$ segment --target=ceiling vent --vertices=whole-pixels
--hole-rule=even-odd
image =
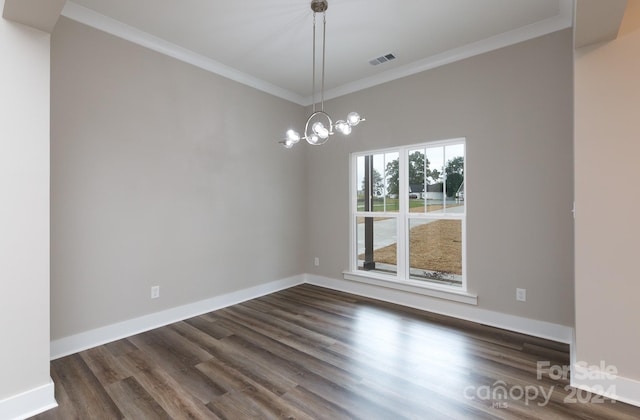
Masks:
[[[369,65],[370,64],[374,66],[391,61],[396,59],[396,57],[393,53],[389,53],[373,59],[369,61]]]

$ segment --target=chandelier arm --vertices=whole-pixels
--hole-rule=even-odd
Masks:
[[[313,120],[317,118],[317,117],[324,118],[330,127],[333,127],[333,122],[330,116],[326,112],[322,111],[315,111],[308,117],[305,126],[304,137],[300,137],[305,140],[311,145],[316,146],[320,146],[324,144],[328,141],[329,137],[334,134],[330,128],[328,128],[327,136],[323,138],[321,137],[317,137],[317,133],[313,133],[313,128],[310,129]],[[315,135],[316,137],[315,141],[312,141],[312,137]]]

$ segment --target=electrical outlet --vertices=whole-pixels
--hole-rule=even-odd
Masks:
[[[158,286],[152,286],[151,289],[151,298],[154,299],[159,298],[160,294],[160,287]]]
[[[319,265],[319,257],[315,257],[314,262],[314,264],[317,268]]]
[[[526,300],[526,289],[518,288],[516,290],[516,300],[519,301],[525,302]]]

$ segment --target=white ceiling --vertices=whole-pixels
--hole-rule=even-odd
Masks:
[[[573,19],[573,0],[330,0],[327,12],[326,99],[359,90],[477,54],[569,27]],[[278,96],[305,105],[311,103],[312,17],[309,0],[76,0],[67,2],[62,15]],[[369,65],[369,60],[390,52],[397,56],[397,60],[376,66]]]

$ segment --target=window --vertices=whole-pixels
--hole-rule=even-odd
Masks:
[[[455,139],[370,152],[352,154],[351,194],[352,222],[351,271],[369,274],[376,278],[420,286],[466,291],[465,260],[465,139]]]

